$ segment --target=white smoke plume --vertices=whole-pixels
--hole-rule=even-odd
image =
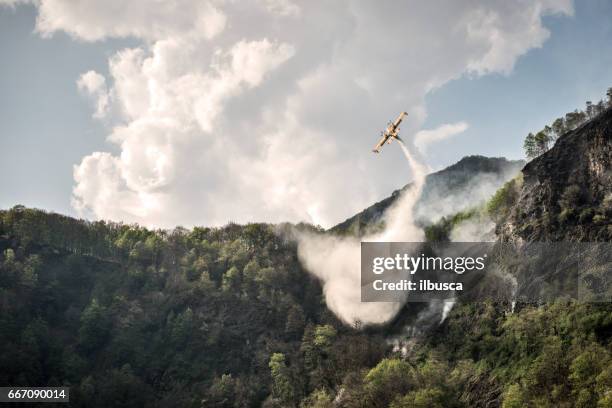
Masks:
[[[427,329],[437,324],[441,324],[445,321],[457,300],[453,298],[450,299],[432,299],[425,308],[419,311],[412,324],[409,324],[402,327],[400,332],[392,336],[387,338],[387,342],[392,348],[393,352],[398,353],[404,358],[411,353],[419,338],[427,332]]]
[[[392,319],[403,306],[403,302],[361,302],[360,259],[360,239],[355,237],[339,237],[307,233],[298,236],[298,255],[305,268],[321,280],[327,305],[341,320],[348,324],[362,323],[363,325],[382,324]],[[399,142],[405,156],[414,179],[411,188],[405,190],[395,204],[387,210],[384,217],[385,225],[384,231],[362,238],[365,242],[422,241],[425,233],[414,223],[413,209],[422,192],[428,170],[403,143]]]
[[[477,176],[460,192],[435,191],[423,202],[422,195],[429,168],[416,158],[415,154],[405,144],[400,142],[400,146],[408,162],[413,179],[413,183],[401,195],[383,216],[385,226],[383,231],[366,235],[360,239],[356,237],[341,237],[308,233],[298,235],[298,254],[302,263],[308,271],[321,280],[327,305],[341,320],[348,324],[359,322],[364,325],[383,324],[394,318],[405,302],[361,302],[360,259],[360,242],[419,242],[424,240],[424,231],[415,220],[433,222],[444,216],[481,204],[492,195],[502,183],[513,176],[510,170],[500,175],[488,174]],[[453,242],[486,242],[495,240],[494,224],[487,215],[483,213],[461,223],[454,228],[450,237]],[[456,303],[454,299],[431,302],[425,312],[420,312],[417,321],[428,321],[435,315],[442,324]],[[429,143],[436,140],[421,139],[420,151]]]
[[[411,187],[402,193],[398,200],[387,210],[384,217],[385,223],[385,228],[383,232],[370,237],[365,237],[364,241],[372,242],[413,241],[421,241],[424,237],[424,233],[422,229],[415,225],[414,219],[413,210],[422,193],[427,173],[429,172],[429,168],[425,165],[418,161],[405,144],[400,141],[399,144],[404,154],[408,161],[411,172],[413,176],[413,182]]]
[[[453,307],[456,302],[456,300],[454,299],[444,300],[443,305],[442,315],[441,317],[440,324],[444,322],[448,316]]]
[[[436,223],[443,217],[450,216],[460,211],[466,211],[485,204],[498,189],[506,182],[514,178],[520,169],[520,165],[515,166],[509,166],[506,170],[499,173],[481,173],[472,177],[467,184],[459,190],[455,189],[452,192],[445,188],[438,186],[425,192],[415,207],[414,211],[414,215],[417,220],[422,223]],[[471,239],[466,239],[462,242],[471,242]],[[458,242],[462,240],[455,240]]]
[[[493,242],[496,238],[494,230],[495,230],[495,224],[488,216],[480,216],[475,218],[466,220],[460,223],[454,227],[450,234],[450,240],[453,242]]]

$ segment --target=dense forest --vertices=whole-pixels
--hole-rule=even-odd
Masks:
[[[612,308],[609,304],[579,304],[567,302],[545,305],[520,305],[510,314],[508,305],[489,303],[457,305],[443,325],[437,327],[415,342],[410,353],[392,349],[384,328],[345,327],[326,309],[319,284],[301,269],[289,230],[309,226],[229,225],[223,228],[163,231],[152,231],[136,226],[82,221],[37,210],[16,207],[0,213],[0,345],[0,381],[5,384],[70,385],[72,406],[165,406],[222,407],[266,406],[271,407],[436,407],[489,406],[520,407],[530,400],[534,406],[611,406],[612,369],[610,347]]]
[[[285,227],[257,224],[210,229],[152,231],[136,226],[98,222],[86,222],[37,210],[18,207],[0,213],[0,345],[0,382],[4,384],[53,385],[70,384],[72,406],[257,406],[272,392],[281,405],[297,403],[315,389],[328,389],[340,383],[345,373],[371,367],[384,356],[387,347],[381,336],[342,326],[324,306],[319,284],[303,271],[296,257],[295,244],[283,238]]]

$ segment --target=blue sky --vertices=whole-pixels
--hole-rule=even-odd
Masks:
[[[447,149],[441,150],[433,165],[437,167],[446,166],[459,156],[477,153],[488,156],[503,156],[514,159],[523,158],[522,139],[527,133],[540,129],[556,118],[576,109],[583,109],[587,100],[597,101],[605,98],[605,90],[612,86],[612,8],[612,2],[601,0],[588,0],[575,3],[575,17],[545,17],[545,24],[552,33],[542,48],[532,50],[519,59],[511,75],[494,74],[471,79],[465,77],[447,84],[427,96],[429,116],[424,126],[432,127],[441,122],[467,121],[471,126],[462,137],[449,140]]]
[[[87,97],[78,91],[76,81],[82,73],[93,70],[105,77],[109,77],[108,60],[120,49],[154,43],[158,38],[117,38],[109,36],[93,42],[57,29],[49,39],[34,32],[37,9],[30,5],[20,5],[14,8],[0,6],[0,49],[4,55],[0,70],[0,172],[4,175],[0,203],[0,209],[22,204],[72,215],[78,214],[71,205],[71,194],[74,186],[73,167],[93,152],[100,151],[117,156],[123,147],[105,140],[117,123],[111,118],[96,120],[92,118],[93,108]],[[465,155],[476,154],[522,158],[522,139],[527,132],[537,130],[565,112],[582,107],[587,99],[599,100],[612,83],[612,3],[605,0],[576,1],[574,16],[543,16],[543,23],[552,34],[541,48],[532,48],[518,60],[510,74],[494,73],[482,76],[466,75],[445,84],[425,96],[427,115],[421,128],[431,129],[445,123],[466,121],[470,127],[462,134],[451,138],[426,158],[431,168],[439,169],[455,162]],[[376,198],[380,198],[404,182],[399,179],[391,179],[380,189],[373,188],[347,211],[352,211]],[[94,217],[136,220],[119,212],[109,213],[94,210]],[[254,210],[245,210],[245,220],[260,217]],[[368,122],[366,129],[382,127],[385,123]],[[207,217],[185,220],[185,224],[207,221]],[[330,211],[330,218],[339,220],[341,211]],[[313,205],[307,214],[315,214],[322,206]],[[330,186],[315,191],[333,191],[336,186]],[[359,165],[374,163],[367,156]],[[296,53],[287,47],[287,59]],[[386,157],[399,160],[396,152]],[[366,143],[376,142],[374,134]],[[287,190],[287,186],[281,186],[274,191]],[[167,223],[182,222],[179,217]]]
[[[77,91],[75,79],[83,72],[92,69],[107,72],[107,60],[113,51],[129,44],[128,41],[109,40],[95,44],[76,41],[61,33],[56,34],[53,38],[45,39],[34,33],[36,10],[30,6],[21,6],[15,9],[0,7],[0,48],[5,56],[0,66],[0,171],[5,175],[0,196],[0,208],[9,208],[17,204],[46,209],[66,214],[76,214],[69,202],[73,185],[72,169],[89,151],[110,148],[105,141],[106,132],[102,124],[91,119],[91,108]]]

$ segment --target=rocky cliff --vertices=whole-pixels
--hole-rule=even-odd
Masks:
[[[523,179],[515,183],[514,201],[506,216],[498,221],[497,233],[503,241],[612,241],[612,168],[612,109],[608,109],[597,117],[578,128],[565,134],[559,138],[553,148],[527,164],[522,171]]]

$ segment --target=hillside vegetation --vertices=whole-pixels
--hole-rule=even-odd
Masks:
[[[580,303],[563,299],[546,304],[488,302],[456,304],[441,324],[439,318],[413,337],[410,330],[428,306],[407,305],[389,327],[365,328],[343,326],[327,309],[320,284],[301,268],[292,236],[296,229],[329,234],[307,225],[230,224],[222,228],[151,230],[135,225],[85,221],[18,206],[0,213],[0,383],[9,385],[70,386],[71,407],[387,407],[398,408],[435,407],[612,407],[612,303]],[[448,241],[452,230],[466,221],[491,216],[501,240],[510,242],[549,241],[611,241],[611,110],[559,138],[554,147],[525,166],[521,175],[507,182],[487,203],[443,218],[426,228],[429,241]],[[373,212],[347,221],[346,226],[357,225],[357,233],[377,216]],[[391,346],[399,338],[404,341],[404,348]],[[350,228],[334,232],[351,233]]]
[[[72,406],[258,406],[273,391],[283,401],[298,401],[314,389],[339,383],[345,373],[373,366],[383,355],[386,346],[379,336],[366,334],[341,326],[323,305],[320,286],[300,268],[294,244],[283,239],[283,228],[262,224],[154,232],[141,227],[99,222],[91,223],[21,207],[0,213],[0,384],[70,385]]]
[[[421,341],[407,358],[391,350],[381,329],[361,331],[341,325],[325,308],[319,284],[308,276],[299,265],[293,243],[282,238],[289,226],[277,227],[261,224],[210,229],[151,231],[137,226],[85,222],[21,207],[0,213],[0,329],[0,381],[5,384],[70,385],[72,406],[148,406],[241,407],[245,406],[308,407],[400,407],[499,406],[521,406],[526,401],[534,401],[543,406],[592,406],[609,403],[612,380],[610,353],[612,310],[608,304],[584,305],[563,302],[547,306],[521,305],[510,315],[506,304],[456,305],[445,323]]]

